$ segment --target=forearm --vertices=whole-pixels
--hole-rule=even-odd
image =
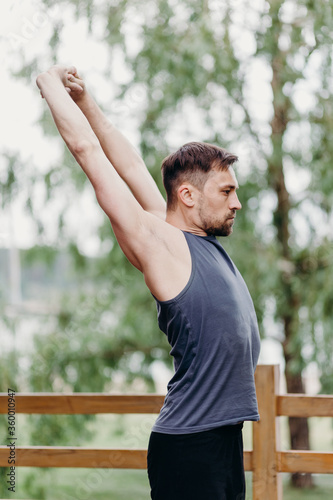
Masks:
[[[55,123],[61,135],[71,152],[82,166],[80,159],[80,150],[87,149],[87,144],[95,145],[98,141],[87,119],[81,111],[72,100],[65,89],[60,77],[53,71],[51,70],[38,76],[37,80],[37,84],[50,109]]]
[[[98,202],[110,219],[113,225],[126,228],[128,222],[140,216],[142,209],[106,157],[97,138],[85,116],[68,94],[56,69],[51,68],[48,72],[43,73],[37,77],[37,84],[49,107],[59,132],[77,161],[89,179],[95,191]]]
[[[144,162],[136,150],[123,134],[109,121],[91,96],[85,90],[84,94],[76,101],[77,104],[88,120],[100,143],[106,155],[118,173],[130,188],[137,200],[144,209],[153,213],[165,214],[165,202],[146,166]]]
[[[97,104],[87,91],[86,89],[83,96],[76,101],[77,104],[88,120],[98,139],[106,155],[110,157],[113,165],[123,178],[130,169],[138,167],[144,167],[144,163],[142,159],[135,149],[122,133],[109,121]],[[123,160],[125,155],[126,161]]]

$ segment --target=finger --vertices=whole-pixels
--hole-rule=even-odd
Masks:
[[[67,71],[69,73],[75,75],[77,75],[77,70],[75,66],[70,66]]]
[[[74,91],[78,93],[82,92],[83,91],[83,87],[80,85],[74,82],[69,82],[65,85],[71,90],[69,91]]]
[[[68,74],[67,77],[68,81],[72,83],[75,83],[79,85],[83,88],[84,88],[84,83],[82,79],[81,79],[77,76],[71,75],[73,74]]]
[[[41,98],[44,98],[42,91],[40,91]]]
[[[70,94],[71,93],[71,89],[69,87],[65,86],[65,90]]]

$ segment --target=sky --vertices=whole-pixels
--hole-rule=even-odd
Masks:
[[[36,122],[45,104],[42,100],[35,83],[36,74],[29,83],[12,77],[11,72],[21,71],[22,65],[22,53],[28,61],[37,55],[41,71],[48,69],[50,64],[47,58],[48,42],[53,25],[59,17],[59,6],[46,10],[40,2],[31,0],[2,3],[0,9],[0,74],[1,82],[0,105],[2,119],[0,123],[0,149],[11,152],[19,151],[21,158],[37,168],[39,172],[47,171],[51,158],[55,158],[59,153],[59,142],[45,138]],[[82,22],[73,25],[70,13],[62,12],[61,16],[64,20],[68,17],[67,27],[64,31],[65,37],[63,52],[60,56],[64,64],[73,62],[84,71],[88,68],[92,74],[95,70],[93,87],[97,87],[99,97],[108,98],[107,93],[111,91],[105,88],[105,84],[98,74],[106,65],[105,49],[101,46],[97,47],[95,42],[87,40],[87,32]],[[11,245],[26,247],[33,245],[36,238],[36,232],[25,212],[22,202],[24,196],[18,195],[10,208],[0,215],[0,246],[7,247]],[[85,224],[82,224],[82,240],[88,241],[87,234],[91,212],[98,218],[97,206],[94,210],[93,196],[87,192],[81,202],[80,211],[87,205],[91,205],[91,210],[87,210]],[[43,190],[41,186],[39,192],[34,193],[36,201],[40,197],[40,209],[43,210]],[[77,216],[70,214],[73,230],[77,227]],[[0,162],[0,176],[5,174],[2,170],[6,167],[5,162]],[[87,253],[92,253],[97,243],[92,241],[91,249],[87,248]],[[48,215],[51,221],[53,210],[57,210],[56,206],[51,208]],[[52,240],[51,233],[48,240]]]

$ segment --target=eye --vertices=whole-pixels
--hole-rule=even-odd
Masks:
[[[226,190],[221,191],[227,195],[232,191],[229,189],[227,190]]]

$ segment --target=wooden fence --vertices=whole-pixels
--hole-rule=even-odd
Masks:
[[[291,394],[279,395],[279,367],[275,365],[259,365],[256,372],[256,385],[261,421],[253,423],[253,449],[244,453],[245,470],[253,472],[253,500],[282,500],[281,472],[333,473],[333,453],[294,450],[282,451],[280,447],[279,428],[279,416],[298,417],[333,417],[333,396],[311,396]],[[34,414],[97,414],[101,413],[136,414],[159,413],[165,396],[157,395],[116,395],[79,393],[71,394],[39,393],[30,394],[16,393],[15,398],[15,413]],[[140,469],[146,468],[146,449],[90,449],[79,447],[49,447],[35,446],[25,447],[15,446],[15,466],[50,467],[70,467]],[[8,467],[9,446],[0,446],[0,467]],[[0,396],[0,413],[8,414],[8,395],[3,393]]]

